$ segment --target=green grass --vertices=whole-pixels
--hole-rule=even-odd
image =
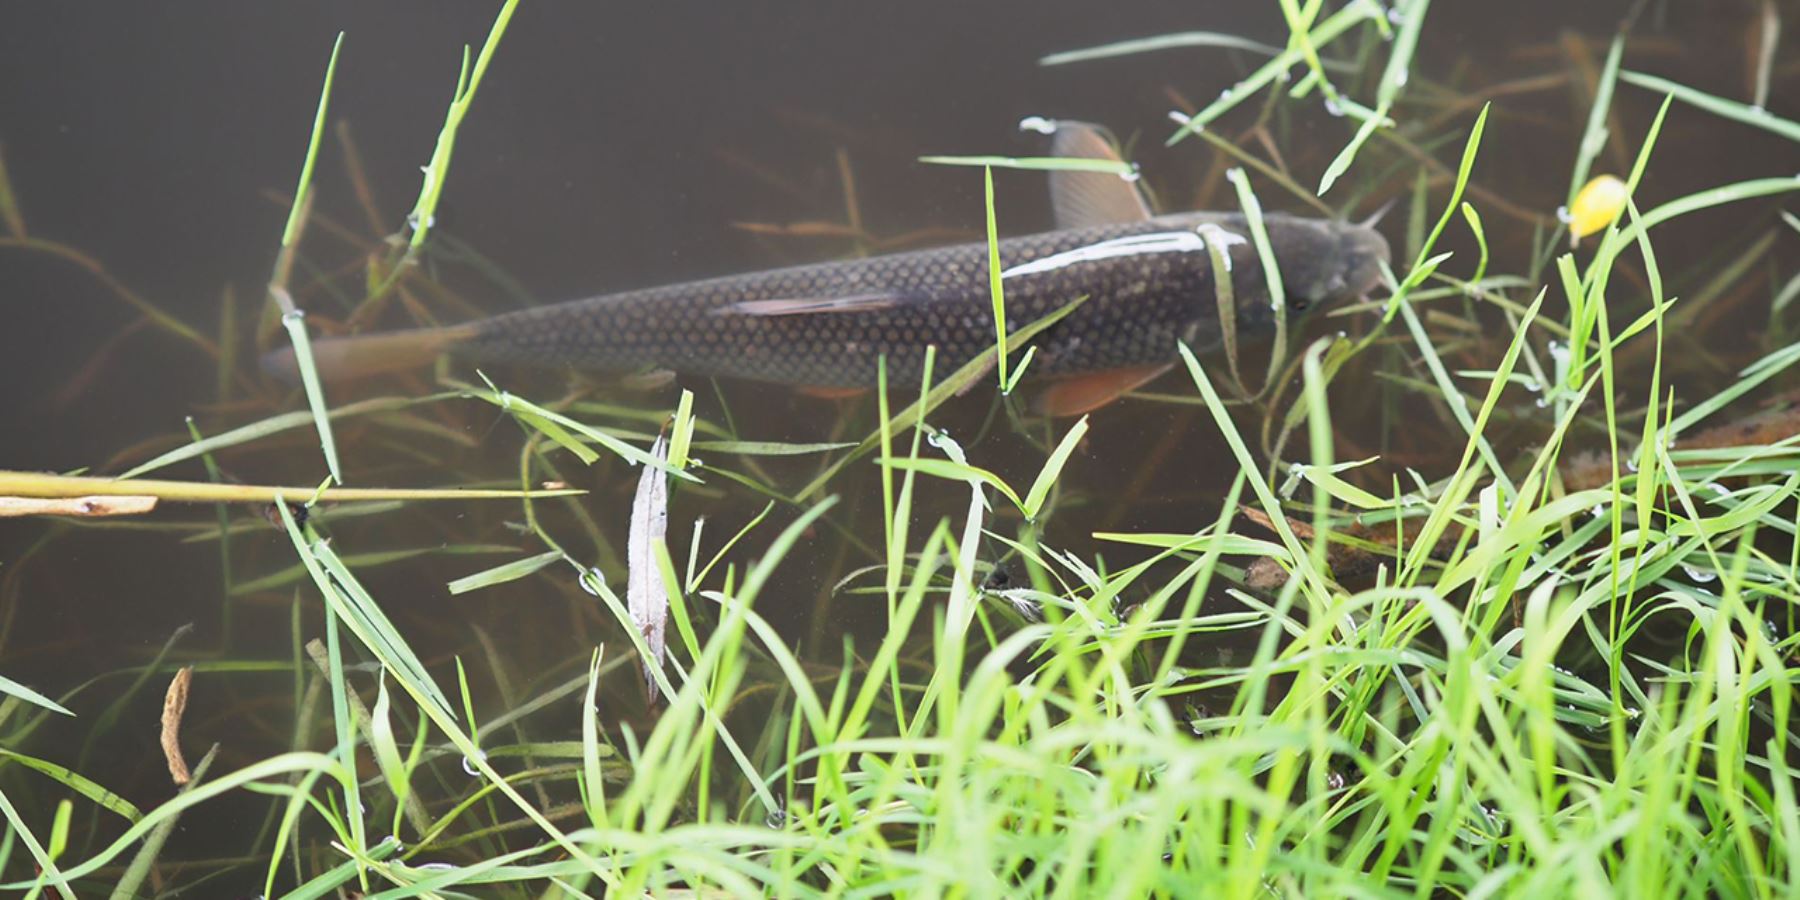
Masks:
[[[281,314],[281,322],[293,345],[296,364],[332,481],[341,485],[344,481],[327,404],[304,322],[304,312],[293,303],[288,288],[293,257],[304,229],[306,214],[311,202],[312,178],[321,136],[327,119],[329,97],[344,36],[341,31],[335,41],[327,68],[306,154],[290,211],[282,236],[275,270],[270,280],[268,293]]]
[[[1791,896],[1800,873],[1800,814],[1792,767],[1800,557],[1800,437],[1683,446],[1792,377],[1800,344],[1766,341],[1723,390],[1693,392],[1678,375],[1683,290],[1701,280],[1669,269],[1655,227],[1695,212],[1800,191],[1792,176],[1739,179],[1669,200],[1640,195],[1590,251],[1519,253],[1518,224],[1468,198],[1494,143],[1491,104],[1437,133],[1408,128],[1446,88],[1407,70],[1430,30],[1418,1],[1393,30],[1371,2],[1282,4],[1294,37],[1284,49],[1203,32],[1051,56],[1059,64],[1176,47],[1236,47],[1274,57],[1173,134],[1180,140],[1261,96],[1270,110],[1331,95],[1359,124],[1319,157],[1320,192],[1377,175],[1400,141],[1461,157],[1445,184],[1416,191],[1410,241],[1388,294],[1354,310],[1356,333],[1273,350],[1264,392],[1221,395],[1222,362],[1181,348],[1181,375],[1160,397],[1217,435],[1230,485],[1177,534],[1102,527],[1103,503],[1075,474],[1110,422],[1005,419],[1040,456],[1022,461],[941,425],[945,405],[996,367],[1064,313],[1006,332],[985,356],[914,389],[889,386],[827,440],[788,443],[686,391],[666,404],[525,398],[444,377],[441,391],[268,416],[139,454],[124,480],[0,473],[0,493],[140,491],[201,503],[278,502],[279,564],[237,573],[227,553],[225,592],[292,595],[291,656],[201,660],[200,679],[291,678],[292,748],[254,760],[207,757],[194,784],[142,810],[68,765],[29,752],[70,714],[102,741],[114,726],[101,698],[159,682],[181,658],[101,674],[56,698],[0,677],[2,889],[73,896],[144,885],[155,870],[196,896],[212,877],[251,874],[267,896],[937,896]],[[513,474],[443,472],[442,482],[516,480],[517,517],[470,540],[451,522],[431,549],[391,544],[364,521],[419,513],[417,501],[478,495],[228,485],[218,466],[315,428],[356,427],[359,459],[430,460],[416,437],[499,420],[519,446]],[[576,638],[604,634],[572,664],[536,659],[522,684],[484,631],[453,658],[417,650],[433,637],[414,598],[370,589],[362,579],[382,566],[405,567],[455,595],[519,597],[526,587],[575,604]],[[578,467],[609,486],[661,468],[677,495],[769,498],[737,530],[675,520],[689,547],[652,539],[627,573],[613,544],[626,521],[617,493],[544,488]],[[1792,124],[1622,67],[1623,40],[1612,43],[1584,134],[1571,135],[1571,196],[1601,158],[1615,78],[1681,101],[1717,128],[1751,125],[1793,141]],[[804,643],[775,623],[787,576],[813,576],[818,546],[839,548],[829,599],[881,625],[851,640]],[[1418,417],[1390,428],[1452,435],[1428,466],[1341,456],[1346,421],[1404,401]],[[169,836],[226,800],[264,801],[255,839],[159,870]],[[671,601],[667,666],[650,667],[657,704],[634,699],[644,642],[615,584],[660,582]],[[454,132],[513,8],[509,3],[470,77],[466,69],[433,166],[441,188]],[[245,518],[222,504],[217,522],[163,523],[147,539],[244,540]],[[1634,189],[1673,125],[1668,98],[1635,146]],[[1235,166],[1220,177],[1266,246],[1250,176]],[[134,475],[198,460],[212,482],[140,481]],[[1574,460],[1586,448],[1604,460],[1598,486],[1573,483]],[[1770,270],[1755,289],[1774,302],[1790,272]],[[1373,557],[1365,577],[1345,572],[1346,545]],[[1245,586],[1258,564],[1283,574],[1273,586]],[[455,554],[490,551],[508,561],[484,569]],[[1255,171],[1303,192],[1284,164]],[[1240,507],[1264,514],[1273,534],[1243,525]],[[30,551],[6,559],[0,577],[37,563]],[[651,448],[668,422],[668,459]],[[993,581],[996,554],[1017,574]]]

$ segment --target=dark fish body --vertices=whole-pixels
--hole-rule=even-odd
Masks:
[[[368,374],[419,365],[443,353],[471,360],[624,372],[651,368],[824,388],[872,387],[884,358],[892,384],[917,384],[928,348],[935,347],[940,375],[974,359],[997,343],[986,241],[962,245],[794,267],[600,296],[507,314],[460,326],[320,341],[313,346],[319,368],[327,377]],[[1273,294],[1243,215],[1199,212],[1155,216],[1132,180],[1075,166],[1048,173],[1058,230],[998,242],[1007,328],[1020,329],[1080,299],[1080,307],[1033,339],[1032,377],[1064,377],[1049,408],[1066,411],[1093,408],[1177,360],[1178,343],[1207,348],[1221,340],[1220,298],[1230,296],[1239,333],[1262,331],[1273,319]],[[1287,302],[1298,309],[1364,293],[1376,285],[1389,252],[1384,238],[1370,227],[1273,214],[1263,220]],[[1053,156],[1119,162],[1116,145],[1102,128],[1084,123],[1029,120],[1021,126],[1051,134]],[[276,371],[295,371],[290,353],[268,360]]]
[[[876,383],[879,359],[885,355],[893,384],[917,383],[928,344],[937,347],[936,371],[942,375],[992,347],[996,339],[985,241],[870,258],[814,264],[607,295],[515,312],[474,323],[443,351],[469,360],[621,371],[653,368],[809,386],[864,387]],[[1082,307],[1037,337],[1032,372],[1044,377],[1164,364],[1176,359],[1178,340],[1202,348],[1220,341],[1217,277],[1228,275],[1240,331],[1255,332],[1272,322],[1270,291],[1242,215],[1187,213],[1010,238],[999,242],[1007,325],[1016,330],[1084,296]],[[1385,240],[1367,228],[1273,214],[1264,219],[1290,305],[1302,307],[1369,290],[1388,254]],[[1231,271],[1217,273],[1209,243],[1223,249]]]

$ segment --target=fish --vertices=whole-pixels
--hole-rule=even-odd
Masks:
[[[520,310],[460,325],[317,340],[311,345],[316,363],[327,380],[425,366],[442,355],[479,364],[510,364],[622,373],[652,369],[784,384],[826,396],[856,393],[875,386],[884,359],[889,385],[914,387],[923,379],[927,347],[935,347],[936,372],[953,371],[996,345],[996,330],[989,275],[990,247],[983,241],[855,259],[824,262],[615,293]],[[1031,340],[1036,349],[1025,379],[1050,383],[1038,407],[1054,416],[1087,412],[1156,377],[1178,360],[1178,343],[1203,351],[1221,344],[1217,279],[1229,277],[1238,334],[1268,332],[1275,321],[1272,297],[1247,219],[1242,213],[1201,211],[1155,214],[1135,181],[1110,172],[1055,168],[1048,176],[1056,229],[997,240],[1007,327],[1016,330],[1081,299],[1079,307]],[[1371,226],[1270,212],[1262,218],[1291,313],[1364,296],[1380,283],[1389,243]],[[1052,124],[1052,156],[1120,161],[1117,145],[1102,126],[1063,120]],[[266,369],[294,373],[291,349],[265,357]]]

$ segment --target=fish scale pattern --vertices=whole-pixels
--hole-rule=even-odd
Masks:
[[[854,260],[829,262],[607,295],[530,309],[485,320],[472,337],[451,351],[471,359],[614,371],[654,368],[800,385],[862,388],[876,383],[879,359],[886,356],[892,384],[917,384],[928,344],[937,347],[936,373],[949,372],[993,346],[995,335],[988,272],[988,244],[981,242]],[[1008,326],[1016,330],[1083,296],[1088,300],[1075,312],[1037,337],[1034,374],[1063,375],[1173,361],[1178,339],[1198,347],[1216,344],[1220,336],[1212,254],[1190,237],[1202,222],[1217,225],[1232,238],[1209,232],[1228,254],[1240,330],[1254,331],[1272,320],[1268,288],[1241,215],[1190,212],[1136,223],[1064,230],[1007,239],[999,243]],[[1333,265],[1340,225],[1274,214],[1265,221],[1286,284],[1324,283],[1317,271]],[[830,310],[770,314],[769,305],[779,301],[838,301]],[[1166,249],[1122,248],[1120,241],[1170,235]],[[1312,300],[1301,286],[1294,298]]]

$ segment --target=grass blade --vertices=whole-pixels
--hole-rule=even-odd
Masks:
[[[533,556],[517,560],[448,582],[447,586],[451,595],[458,595],[524,578],[563,558],[562,550],[553,550]]]
[[[880,443],[884,433],[910,427],[950,398],[960,393],[982,376],[994,363],[997,348],[989,348],[980,355],[966,363],[941,383],[933,384],[925,396],[906,407],[830,466],[792,498],[799,503],[816,494],[850,462],[861,457]],[[1011,336],[1015,345],[1025,343],[1069,314],[1087,300],[1085,296],[1014,332]]]
[[[143,820],[143,814],[137,807],[119,795],[88,778],[60,764],[0,748],[0,759],[15,763],[44,775],[93,802],[98,806],[120,816],[129,822],[135,823]]]
[[[1304,61],[1306,54],[1297,43],[1291,41],[1287,49],[1221,94],[1219,98],[1193,116],[1180,118],[1180,126],[1166,143],[1172,145],[1197,132],[1286,73],[1294,66]],[[1323,47],[1357,24],[1383,14],[1379,5],[1368,0],[1354,0],[1331,15],[1304,37],[1311,48]]]
[[[597,443],[630,462],[661,470],[673,477],[696,483],[700,480],[690,473],[673,468],[664,460],[627,443],[612,435],[490,385],[488,391],[470,387],[470,394],[490,402],[516,417],[520,417],[573,451],[580,446],[584,463],[598,458],[566,432],[572,432]],[[545,422],[558,426],[554,433],[545,429]]]
[[[1035,520],[1038,515],[1068,460],[1088,431],[1088,416],[1083,416],[1068,431],[1048,459],[1029,490],[1021,509],[1028,520]]]
[[[1765,109],[1714,96],[1661,77],[1627,70],[1619,74],[1621,80],[1657,92],[1671,95],[1688,104],[1727,119],[1772,132],[1790,141],[1800,142],[1800,123],[1774,116]]]
[[[424,168],[424,178],[418,198],[408,220],[414,230],[409,245],[415,250],[423,245],[435,221],[435,212],[448,176],[457,134],[501,39],[518,5],[518,0],[507,0],[497,16],[472,71],[468,70],[467,52],[465,48],[463,65],[464,69],[429,163]]]
[[[734,455],[757,456],[784,456],[807,455],[855,447],[856,443],[850,442],[787,443],[783,442],[748,441],[696,441],[691,445],[693,449],[719,452]]]
[[[344,483],[325,398],[305,327],[302,311],[296,308],[287,290],[287,275],[310,201],[311,181],[321,136],[325,125],[332,82],[344,35],[340,32],[335,41],[322,88],[308,148],[283,234],[275,272],[269,282],[269,292],[282,312],[281,321],[292,342],[303,387],[331,477],[335,485]]]
[[[1106,173],[1136,179],[1138,171],[1134,164],[1118,160],[1078,157],[1017,157],[986,155],[964,156],[940,155],[921,156],[918,161],[931,164],[1050,171],[1072,171]]]
[[[73,717],[74,713],[40,693],[13,680],[0,675],[0,694],[8,695],[57,713]]]
[[[296,309],[283,314],[281,321],[292,341],[304,391],[332,480],[335,485],[344,483],[326,401],[311,350],[301,311]]]
[[[1263,272],[1275,323],[1273,342],[1263,391],[1274,385],[1286,354],[1288,309],[1280,269],[1267,230],[1260,204],[1249,183],[1248,177],[1240,167],[1227,170],[1227,178],[1234,186],[1239,204],[1244,214]]]
[[[1572,210],[1577,193],[1587,182],[1592,163],[1604,151],[1607,138],[1607,118],[1619,73],[1625,37],[1622,33],[1614,37],[1596,85],[1594,99],[1579,146],[1564,206]]]
[[[984,191],[989,283],[996,338],[996,355],[999,384],[1003,393],[1009,390],[1010,382],[1008,375],[1008,340],[1002,271],[998,242],[994,197],[994,188],[991,167],[984,166]]]
[[[273,416],[180,446],[136,466],[119,475],[119,479],[127,479],[224,449],[242,445],[312,423],[314,419],[311,412],[293,412]],[[338,419],[399,410],[462,396],[455,392],[444,392],[415,398],[395,397],[374,398],[346,405],[330,411],[327,418]]]
[[[1371,116],[1365,117],[1349,144],[1332,160],[1321,179],[1317,193],[1322,197],[1349,168],[1355,156],[1362,146],[1378,127],[1390,127],[1394,124],[1387,115],[1391,105],[1384,100]]]
[[[111,900],[127,900],[139,896],[138,889],[149,876],[164,845],[179,823],[179,814],[162,819],[149,834],[110,894]],[[194,768],[191,780],[180,787],[179,792],[185,793],[196,788],[204,778],[218,754],[219,747],[215,744]]]

